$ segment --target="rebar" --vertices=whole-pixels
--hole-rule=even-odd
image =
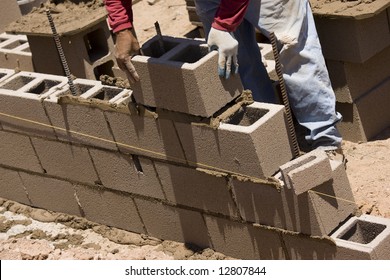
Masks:
[[[75,85],[74,85],[72,76],[62,47],[60,39],[58,34],[49,8],[46,9],[46,14],[51,28],[55,43],[61,62],[63,69],[68,80],[68,84],[70,88],[72,95],[77,96],[78,91]]]
[[[300,155],[300,151],[296,135],[289,101],[287,91],[280,61],[279,52],[277,46],[276,35],[272,32],[270,35],[270,40],[272,45],[274,60],[275,58],[275,67],[278,78],[281,91],[283,106],[284,104],[287,120],[288,128],[290,135],[293,147],[293,153],[294,157],[298,157]]]

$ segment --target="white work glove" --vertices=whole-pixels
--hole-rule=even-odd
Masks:
[[[223,31],[213,28],[212,27],[209,33],[207,42],[210,49],[211,50],[217,49],[219,53],[218,64],[218,73],[220,77],[224,77],[227,79],[229,78],[231,73],[236,75],[238,72],[238,64],[237,60],[238,48],[238,41],[236,40],[231,32]]]

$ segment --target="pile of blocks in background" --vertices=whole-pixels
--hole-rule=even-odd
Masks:
[[[339,11],[334,14],[321,14],[314,11],[314,16],[318,33],[322,46],[333,88],[336,94],[337,104],[337,109],[344,117],[338,127],[344,139],[355,142],[362,141],[368,141],[390,126],[390,90],[390,2],[386,0],[379,0],[374,2],[375,9],[364,10],[352,17],[348,12]],[[202,23],[197,15],[194,0],[186,0],[189,19],[193,24],[202,28]],[[264,47],[264,37],[258,36]],[[267,69],[269,73],[273,69]]]
[[[83,217],[95,222],[164,239],[194,244],[202,248],[208,247],[233,257],[247,259],[390,259],[390,220],[368,216],[355,217],[356,207],[343,163],[329,159],[325,152],[315,151],[293,160],[283,106],[263,103],[243,105],[242,84],[237,76],[228,80],[220,79],[214,70],[218,55],[216,51],[209,53],[203,41],[164,37],[162,50],[157,37],[144,44],[142,56],[133,57],[133,61],[142,81],[131,91],[103,85],[97,81],[78,79],[74,81],[80,92],[80,96],[71,96],[66,79],[60,76],[0,69],[0,196],[28,205]]]
[[[55,56],[55,46],[49,37],[2,34],[0,46],[0,197],[17,201],[24,204],[83,217],[95,222],[164,239],[194,244],[200,247],[208,247],[236,258],[253,259],[389,259],[390,233],[389,220],[370,216],[355,217],[356,207],[343,163],[329,159],[324,152],[315,151],[293,160],[283,106],[260,103],[244,105],[241,84],[237,76],[227,80],[219,79],[214,69],[217,62],[217,52],[209,52],[203,41],[164,37],[162,48],[156,37],[143,46],[143,55],[132,58],[142,80],[131,91],[103,85],[93,79],[111,66],[113,45],[105,21],[99,20],[91,27],[81,29],[62,40],[71,69],[81,69],[75,82],[81,96],[71,96],[67,81],[63,76],[60,63],[51,61],[58,68],[48,69],[47,57],[39,57],[39,49],[45,48]],[[262,45],[263,56],[270,60],[270,45]],[[68,39],[80,47],[67,48]],[[272,72],[272,60],[268,70]]]

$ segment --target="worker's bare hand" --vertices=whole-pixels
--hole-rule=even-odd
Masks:
[[[208,37],[208,44],[211,49],[218,49],[219,54],[218,65],[218,70],[219,76],[224,77],[227,79],[229,78],[231,74],[238,74],[238,63],[237,59],[238,49],[238,41],[236,40],[231,32],[223,31],[213,28],[211,28]]]
[[[126,73],[128,79],[130,83],[134,83],[140,80],[135,68],[131,61],[131,57],[140,53],[140,48],[139,43],[136,37],[133,29],[129,30],[129,29],[119,31],[116,35],[115,55],[119,68]]]

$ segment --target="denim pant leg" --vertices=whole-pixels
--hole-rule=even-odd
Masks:
[[[254,100],[260,102],[275,103],[276,101],[275,94],[270,80],[262,61],[261,53],[255,38],[255,27],[245,19],[233,34],[239,43],[238,55],[239,71],[240,77],[244,88],[252,91]],[[203,24],[207,39],[208,34],[216,12],[220,2],[220,0],[196,0],[197,13]]]
[[[340,146],[342,139],[335,125],[341,120],[341,115],[335,111],[336,100],[326,67],[311,10],[308,0],[251,0],[246,17],[252,24],[256,24],[263,34],[267,35],[273,31],[279,39],[287,34],[294,43],[291,47],[282,46],[280,52],[280,59],[283,69],[283,75],[285,80],[291,107],[299,123],[311,132],[305,138],[313,147],[322,146]]]

